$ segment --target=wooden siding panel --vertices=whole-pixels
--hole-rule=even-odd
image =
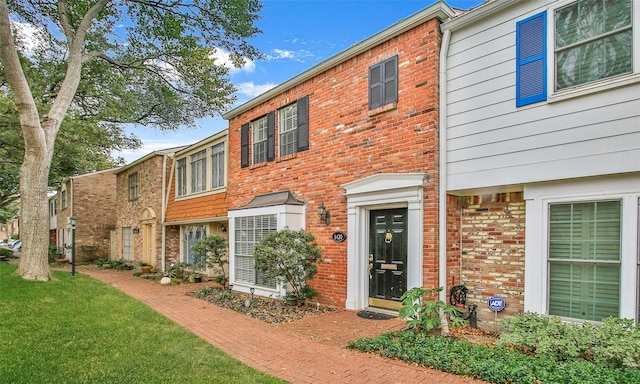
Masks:
[[[548,5],[544,2],[521,2],[472,25],[453,31],[448,51],[446,101],[448,181],[450,190],[461,190],[575,177],[597,176],[612,173],[640,171],[640,83],[633,84],[563,100],[554,100],[550,91],[550,100],[519,108],[515,108],[515,30],[516,22],[541,11]],[[547,75],[553,76],[552,66]]]
[[[562,140],[556,140],[552,143],[561,143],[572,139],[577,136],[581,136],[582,140],[598,138],[613,135],[625,134],[638,131],[631,120],[626,124],[619,124],[626,120],[637,118],[636,112],[632,110],[633,102],[628,102],[611,105],[607,107],[589,109],[570,114],[556,116],[503,126],[495,124],[492,129],[485,131],[471,132],[452,138],[448,141],[448,153],[452,154],[472,148],[481,147],[488,153],[494,153],[485,146],[498,145],[505,145],[510,146],[514,143],[524,140],[537,147],[543,142],[548,144],[550,135],[566,134],[568,130],[572,136],[562,136]],[[611,121],[611,116],[616,116],[617,121],[611,129],[603,129],[603,125]],[[459,158],[449,157],[450,160],[460,161],[464,159],[464,154]],[[529,140],[534,136],[539,140]],[[581,131],[573,131],[577,129]]]
[[[510,164],[504,164],[491,168],[473,171],[468,170],[464,173],[448,174],[447,181],[450,191],[464,190],[475,188],[488,188],[520,184],[524,182],[530,183],[602,175],[632,172],[637,172],[637,165],[640,158],[640,149],[636,148],[631,150],[612,153],[599,154],[590,158],[573,158],[560,161],[545,161],[541,159],[539,162],[526,164],[517,167],[518,172],[514,172]],[[527,176],[523,182],[523,174]]]
[[[466,151],[464,161],[449,160],[450,174],[462,173],[469,171],[479,171],[507,165],[511,167],[537,163],[541,161],[561,161],[571,158],[585,158],[602,154],[633,150],[639,147],[640,141],[640,132],[634,132],[606,137],[587,138],[580,143],[565,139],[577,135],[574,130],[551,133],[540,138],[537,145],[531,145],[531,141],[526,139],[506,141],[502,144],[494,144],[490,146],[477,147],[474,151]],[[594,136],[598,136],[598,126],[591,126]],[[469,160],[469,152],[474,156]],[[582,127],[577,130],[582,131]]]

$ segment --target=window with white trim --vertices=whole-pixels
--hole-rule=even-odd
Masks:
[[[139,194],[138,178],[138,174],[136,171],[136,173],[129,175],[128,179],[129,185],[129,200],[133,200],[138,198]]]
[[[50,215],[51,217],[55,217],[57,213],[57,201],[54,199],[50,201]]]
[[[270,111],[264,116],[250,122],[242,124],[240,128],[240,164],[243,169],[253,164],[263,163],[272,161],[279,157],[295,154],[309,149],[309,96],[303,96],[294,102],[275,111]]]
[[[259,119],[252,122],[252,127],[253,159],[254,164],[268,161],[267,160],[267,139],[268,131],[267,116]]]
[[[206,188],[206,148],[190,156],[191,180],[191,192],[194,193],[204,191]]]
[[[255,245],[270,233],[277,230],[277,222],[276,215],[270,215],[251,216],[239,217],[235,218],[235,253],[234,257],[235,271],[235,282],[244,283],[271,288],[276,288],[276,283],[275,279],[266,279],[263,272],[256,271],[253,254]]]
[[[549,11],[550,22],[547,24],[547,11],[529,17],[516,23],[516,106],[519,107],[547,100],[547,78],[552,76],[553,92],[576,88],[633,73],[634,35],[639,35],[634,30],[633,9],[635,3],[631,0],[578,0]],[[547,54],[547,33],[552,41],[550,45],[551,53]],[[552,74],[547,75],[547,65],[553,69]]]
[[[128,261],[133,260],[132,243],[132,227],[122,227],[122,241],[123,259]]]
[[[63,209],[63,210],[67,208],[67,192],[66,190],[62,190],[61,193],[61,209]]]
[[[295,153],[297,152],[297,129],[298,125],[297,118],[297,103],[294,103],[283,108],[278,111],[279,142],[279,155],[283,156]]]
[[[633,68],[632,51],[632,0],[580,0],[555,10],[555,37],[556,91],[632,72]]]
[[[548,314],[569,318],[596,321],[600,321],[609,316],[620,316],[621,242],[621,200],[549,204],[548,279]]]
[[[225,183],[225,156],[224,143],[220,143],[211,147],[211,158],[212,180],[212,188],[224,187]]]
[[[181,261],[188,264],[194,264],[194,252],[191,247],[196,241],[206,236],[206,225],[187,225],[182,227],[182,238]]]
[[[186,158],[183,158],[176,161],[176,180],[177,188],[176,192],[177,196],[187,195],[187,175]]]
[[[214,141],[202,149],[194,151],[176,159],[175,164],[175,173],[176,177],[175,188],[176,197],[182,197],[191,194],[199,194],[226,186],[226,141]]]

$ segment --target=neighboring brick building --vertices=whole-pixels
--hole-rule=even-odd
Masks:
[[[114,229],[116,224],[116,178],[112,169],[81,175],[65,178],[57,189],[56,202],[51,204],[57,206],[56,224],[57,232],[57,246],[63,248],[66,258],[70,259],[70,249],[72,242],[72,235],[69,223],[69,217],[74,216],[78,219],[75,232],[76,262],[83,262],[108,256],[110,249],[110,231]]]
[[[454,12],[445,3],[439,3],[411,16],[225,114],[229,122],[229,183],[227,191],[230,236],[230,277],[235,290],[247,291],[251,288],[264,295],[283,295],[283,289],[264,279],[253,268],[252,246],[269,231],[287,227],[306,230],[315,235],[324,252],[324,261],[311,285],[320,292],[319,302],[351,309],[374,307],[398,309],[402,293],[414,286],[438,287],[439,283],[438,230],[438,140],[440,21],[451,17]],[[319,219],[318,210],[322,205],[331,215],[327,225]]]
[[[166,213],[164,223],[167,235],[166,242],[166,254],[165,265],[174,262],[193,263],[193,256],[191,246],[195,241],[208,235],[220,235],[227,238],[228,221],[227,216],[227,174],[228,130],[224,130],[185,148],[175,153],[175,166],[168,183],[168,193]]]
[[[165,252],[165,243],[176,243],[172,239],[177,235],[174,230],[166,232],[163,225],[167,199],[168,183],[172,170],[174,153],[185,147],[178,147],[153,152],[119,169],[114,173],[117,178],[117,202],[114,206],[117,217],[115,228],[115,258],[134,263],[148,263],[161,270],[164,264]]]

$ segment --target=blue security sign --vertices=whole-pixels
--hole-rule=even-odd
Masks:
[[[497,312],[502,311],[505,307],[506,303],[504,299],[502,297],[498,296],[492,296],[488,301],[488,306],[492,311]]]

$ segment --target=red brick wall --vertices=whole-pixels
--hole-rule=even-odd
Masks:
[[[487,306],[488,299],[495,295],[503,297],[507,303],[505,309],[498,313],[497,319],[524,311],[524,251],[525,229],[525,204],[521,192],[465,197],[462,213],[462,261],[461,280],[468,288],[467,304],[478,304],[478,318],[480,326],[491,329],[495,327],[494,314]]]
[[[57,217],[57,229],[62,232],[67,226],[67,220],[72,215],[77,216],[77,223],[75,235],[76,252],[75,256],[77,262],[89,261],[90,256],[83,251],[84,246],[96,247],[97,253],[91,256],[95,258],[108,257],[109,248],[110,230],[114,228],[116,222],[115,201],[116,178],[112,171],[104,171],[73,177],[73,181],[67,180],[66,184],[67,196],[67,208],[59,210]],[[58,207],[62,207],[60,199],[60,193],[58,193]],[[71,244],[71,239],[65,239],[66,244]]]
[[[324,248],[324,262],[319,268],[319,272],[312,285],[321,292],[319,301],[333,305],[345,306],[347,274],[346,266],[347,242],[337,244],[330,239],[333,231],[347,231],[346,199],[340,185],[379,173],[425,172],[428,176],[424,191],[424,263],[425,285],[438,284],[437,248],[438,186],[437,161],[438,83],[440,35],[437,21],[431,20],[339,65],[277,96],[231,120],[229,128],[229,184],[227,198],[229,208],[239,207],[248,203],[257,195],[278,191],[291,190],[294,196],[307,204],[306,229],[318,237],[318,244]],[[242,125],[295,101],[304,96],[309,96],[309,113],[310,149],[294,155],[246,168],[240,167],[240,129]],[[397,106],[385,106],[375,111],[368,111],[368,67],[398,54],[399,93]],[[331,213],[331,226],[319,222],[316,212],[321,201]]]

